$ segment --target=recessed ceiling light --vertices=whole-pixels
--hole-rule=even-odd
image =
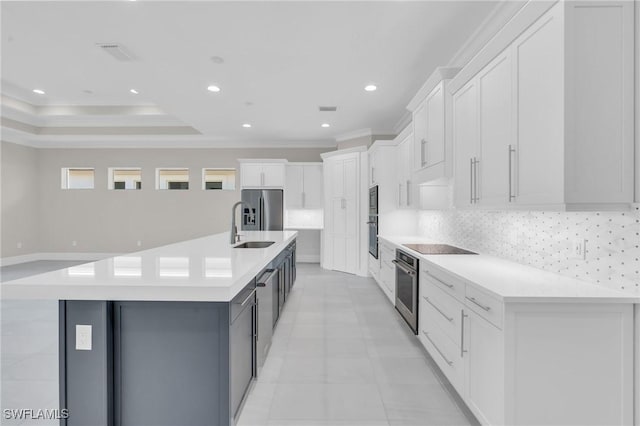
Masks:
[[[39,89],[33,89],[33,92],[37,94],[43,95],[46,93],[43,90]]]
[[[220,92],[220,87],[213,85],[211,85],[207,87],[207,91],[208,90],[212,92]]]
[[[130,93],[134,94],[136,95],[140,93],[135,89],[130,89]]]
[[[372,84],[365,86],[364,90],[369,92],[377,90],[377,86],[376,86]]]
[[[211,58],[212,62],[216,64],[222,64],[224,63],[224,59],[222,57],[218,56],[214,56],[212,57]]]
[[[321,126],[321,127],[326,128],[330,127],[330,124],[326,123],[323,123]]]
[[[251,124],[247,123],[242,124],[242,127],[245,128],[250,128],[252,127]]]

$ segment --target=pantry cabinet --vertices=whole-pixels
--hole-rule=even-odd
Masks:
[[[251,160],[239,159],[240,164],[241,182],[242,189],[251,188],[283,188],[285,184],[285,166],[286,160]]]
[[[632,2],[613,1],[605,2],[557,2],[530,26],[523,26],[518,14],[484,50],[498,49],[493,44],[505,42],[504,32],[517,34],[488,64],[480,66],[475,58],[466,68],[479,68],[469,79],[470,71],[463,72],[449,84],[453,93],[453,135],[455,148],[455,202],[458,207],[571,209],[620,208],[633,201],[633,41],[634,27]],[[527,4],[519,14],[539,5]],[[477,141],[468,133],[475,128]],[[524,28],[516,32],[513,21]]]
[[[364,243],[361,239],[362,232],[360,225],[365,226],[365,221],[360,209],[361,203],[360,196],[366,192],[364,185],[365,180],[361,180],[361,156],[365,157],[364,169],[366,174],[366,154],[364,147],[356,149],[351,149],[342,154],[338,151],[322,155],[324,160],[323,169],[325,191],[324,196],[325,213],[324,220],[323,267],[334,270],[356,274],[366,274],[368,268],[363,251]]]

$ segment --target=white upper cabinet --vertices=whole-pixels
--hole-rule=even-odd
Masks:
[[[241,165],[240,169],[241,177],[241,188],[283,188],[285,183],[285,166],[286,160],[274,160],[270,161],[260,160],[248,160],[240,159]]]
[[[452,158],[450,120],[451,96],[447,89],[448,80],[458,72],[459,68],[438,68],[429,78],[415,96],[407,107],[412,113],[412,123],[413,137],[411,166],[414,172],[414,180],[416,184],[424,183],[450,177],[453,165]]]
[[[322,202],[323,194],[322,169],[322,163],[304,163],[300,164],[290,163],[286,167],[285,205],[287,209],[321,209],[323,204]]]
[[[624,207],[633,201],[633,121],[634,23],[632,2],[612,0],[605,2],[559,2],[538,14],[538,18],[527,24],[525,17],[546,6],[535,2],[528,3],[474,59],[450,83],[453,99],[453,130],[456,154],[455,198],[457,207],[474,206],[489,208],[600,209]],[[469,82],[477,91],[477,116],[463,112],[471,109],[462,91],[469,89]],[[478,138],[476,152],[468,148],[468,128],[477,128]],[[489,52],[499,51],[487,65],[482,64]]]
[[[475,203],[477,191],[476,162],[479,156],[478,143],[479,138],[477,85],[475,79],[469,82],[454,95],[452,112],[453,120],[453,139],[455,147],[455,159],[454,204],[460,207],[468,207]]]
[[[412,169],[414,155],[413,144],[413,133],[406,134],[404,131],[399,135],[400,141],[396,148],[397,180],[397,207],[403,209],[407,209],[416,208],[418,204],[417,199],[417,186],[413,179],[413,167]]]
[[[512,104],[511,61],[510,55],[506,52],[500,55],[477,76],[478,96],[479,144],[479,154],[475,165],[477,178],[477,187],[476,202],[489,206],[500,205],[508,202],[509,186],[509,161],[505,161],[511,153],[513,137],[511,116],[513,108]]]

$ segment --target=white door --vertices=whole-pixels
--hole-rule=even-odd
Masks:
[[[464,327],[462,336],[465,364],[465,400],[468,406],[482,424],[500,425],[504,423],[504,369],[503,332],[492,324],[469,309],[464,309]]]
[[[480,160],[477,166],[479,179],[479,203],[490,206],[497,205],[504,205],[509,203],[509,186],[510,178],[509,165],[510,147],[513,142],[512,119],[512,79],[511,58],[508,50],[496,58],[479,73],[478,78],[480,141]]]
[[[344,194],[345,200],[346,219],[345,228],[346,250],[346,265],[343,271],[356,274],[358,270],[359,256],[360,251],[358,248],[359,243],[358,232],[359,215],[358,213],[359,175],[358,158],[355,156],[344,161],[345,190]]]
[[[551,204],[563,202],[564,174],[563,93],[563,53],[562,36],[561,7],[557,7],[554,11],[537,22],[517,39],[512,46],[512,57],[516,61],[517,107],[515,112],[517,123],[517,149],[512,154],[512,193],[519,204]]]
[[[286,207],[289,209],[299,209],[303,208],[303,192],[304,166],[296,165],[288,165],[286,168],[286,176],[285,197]]]
[[[440,83],[431,93],[426,100],[426,144],[424,150],[426,157],[426,166],[428,167],[445,161],[445,137],[444,84]]]
[[[478,131],[477,108],[477,89],[475,80],[472,80],[453,95],[453,136],[455,155],[454,195],[456,206],[463,207],[473,205],[473,188],[475,181],[473,177],[474,164],[472,163],[477,154],[477,137]]]
[[[275,164],[262,164],[263,178],[263,186],[268,187],[284,187],[285,179],[285,168],[284,164],[275,163]]]
[[[303,187],[304,208],[309,209],[321,209],[323,204],[323,186],[322,165],[305,165],[304,168],[304,189]]]
[[[327,210],[328,218],[327,222],[329,229],[327,230],[329,239],[326,255],[330,269],[356,274],[358,269],[359,250],[358,243],[358,222],[359,154],[355,154],[345,158],[327,160],[330,175],[327,180],[330,187],[327,199],[330,204]]]
[[[241,163],[241,187],[262,187],[262,164],[253,164]]]

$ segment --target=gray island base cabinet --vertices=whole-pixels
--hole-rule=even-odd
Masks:
[[[246,387],[252,378],[251,353],[252,316],[249,308],[248,321],[243,313],[231,325],[229,303],[219,302],[128,302],[60,301],[61,315],[65,320],[61,328],[66,333],[65,346],[61,348],[61,363],[66,360],[61,385],[61,406],[68,408],[70,413],[66,426],[114,425],[165,426],[186,425],[229,425],[232,410],[239,405],[238,394],[246,390],[233,389],[230,385],[230,374],[241,375],[239,363],[244,360],[240,357],[231,362],[230,351],[248,348],[249,365]],[[91,324],[93,331],[93,347],[91,351],[75,351],[75,324]]]
[[[159,301],[63,300],[59,301],[60,359],[60,406],[69,410],[69,417],[60,421],[62,426],[225,426],[234,425],[246,396],[268,352],[272,330],[295,279],[295,239],[230,301]],[[78,326],[91,326],[90,337],[83,339],[75,335]]]

